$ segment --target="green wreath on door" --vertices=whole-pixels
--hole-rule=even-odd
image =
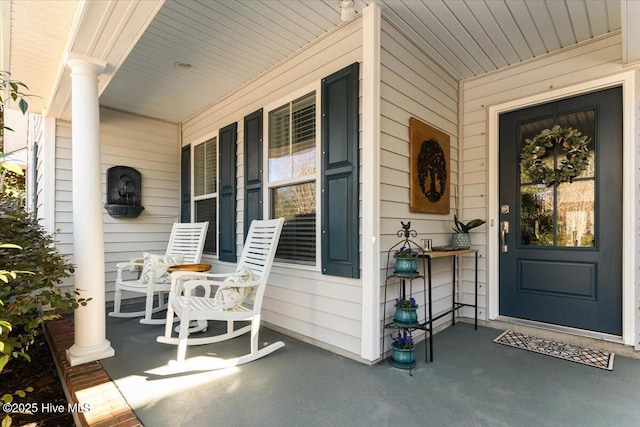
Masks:
[[[587,147],[591,139],[572,127],[564,128],[556,124],[552,129],[545,129],[532,138],[526,140],[521,152],[522,167],[526,176],[535,184],[543,184],[549,187],[565,182],[571,183],[575,177],[579,176],[589,166],[592,155]],[[559,167],[556,168],[542,161],[553,153],[557,144],[561,147],[566,157],[559,162]]]

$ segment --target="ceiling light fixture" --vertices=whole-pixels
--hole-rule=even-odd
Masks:
[[[192,64],[179,61],[175,63],[174,62],[174,67],[181,70],[188,71],[193,71],[196,69],[195,65]]]
[[[354,17],[356,13],[353,0],[342,0],[338,3],[341,9],[341,20],[344,22],[351,21]]]

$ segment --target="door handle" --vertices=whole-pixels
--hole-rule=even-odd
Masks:
[[[500,228],[501,248],[501,252],[505,253],[508,252],[508,246],[506,242],[506,236],[509,232],[509,222],[507,221],[501,221],[500,224]]]

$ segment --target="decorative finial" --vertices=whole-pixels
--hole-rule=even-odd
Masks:
[[[405,231],[401,232],[404,236],[406,238],[408,238],[410,236],[411,232],[410,227],[411,227],[411,223],[409,220],[406,224],[402,221],[401,220],[402,229]]]

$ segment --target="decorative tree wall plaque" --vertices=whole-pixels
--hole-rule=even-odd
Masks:
[[[450,174],[449,170],[450,160],[450,136],[417,119],[412,117],[410,122],[410,208],[412,212],[450,214]]]

